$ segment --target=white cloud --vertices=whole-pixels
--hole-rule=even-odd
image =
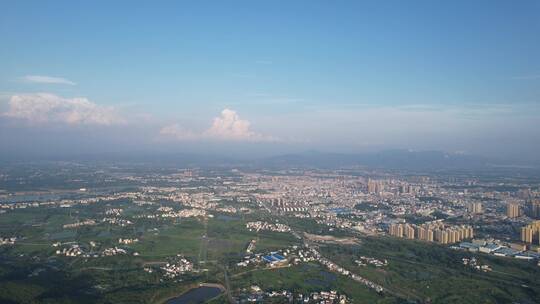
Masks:
[[[38,75],[28,75],[23,77],[23,80],[33,83],[50,84],[57,84],[72,85],[76,85],[76,83],[67,79],[59,77],[46,76]]]
[[[85,98],[64,98],[53,94],[45,93],[15,95],[10,98],[7,112],[3,113],[3,116],[19,119],[23,119],[32,123],[63,123],[73,125],[111,125],[125,122],[124,119],[119,116],[113,107],[100,106],[92,102]]]
[[[195,132],[189,130],[182,127],[178,124],[174,124],[163,127],[160,131],[160,135],[161,135],[174,138],[178,140],[193,140],[197,139],[201,136],[200,135],[195,133]]]
[[[250,125],[249,121],[240,119],[238,115],[235,111],[229,109],[225,109],[221,112],[221,116],[214,118],[213,123],[210,129],[203,133],[208,136],[222,139],[239,140],[246,140],[258,138],[261,136],[249,130]]]
[[[168,137],[172,137],[179,140],[187,140],[208,139],[228,141],[249,141],[253,142],[272,141],[277,141],[277,139],[273,137],[260,134],[250,130],[250,122],[246,120],[242,120],[234,110],[224,109],[219,117],[215,117],[210,128],[200,133],[191,131],[184,128],[177,124],[175,124],[164,127],[160,130],[160,134]]]

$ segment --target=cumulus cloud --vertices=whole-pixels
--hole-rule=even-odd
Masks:
[[[246,120],[240,119],[239,115],[234,110],[224,109],[219,117],[215,117],[210,128],[202,132],[196,132],[183,128],[177,124],[170,125],[162,128],[160,134],[168,137],[172,137],[179,140],[213,139],[215,140],[234,141],[250,141],[254,142],[271,141],[276,141],[277,139],[273,137],[260,134],[250,130],[250,122]]]
[[[47,76],[37,75],[28,75],[23,77],[24,80],[28,82],[34,83],[47,84],[57,84],[72,85],[76,85],[76,83],[70,80],[64,78],[58,77]]]
[[[125,122],[112,107],[101,106],[92,102],[85,98],[64,98],[53,94],[45,93],[15,95],[10,98],[7,112],[3,113],[3,116],[12,118],[25,120],[31,123],[63,123],[73,125],[111,125]]]
[[[225,109],[221,112],[221,116],[214,118],[213,123],[210,129],[205,132],[206,135],[213,137],[224,139],[242,140],[243,139],[250,139],[260,136],[249,129],[250,125],[249,121],[240,119],[238,115],[235,111],[229,109]]]

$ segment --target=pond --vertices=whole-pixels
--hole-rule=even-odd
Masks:
[[[231,221],[239,220],[239,218],[237,217],[226,215],[221,215],[221,214],[217,216],[217,219],[220,220],[228,222]]]

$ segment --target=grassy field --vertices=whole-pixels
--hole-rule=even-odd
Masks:
[[[485,255],[476,255],[481,263],[490,265],[494,271],[486,273],[475,270],[462,264],[462,257],[471,257],[470,253],[453,250],[442,246],[420,242],[401,240],[390,238],[364,238],[360,246],[325,246],[320,249],[325,255],[355,272],[380,284],[404,298],[421,302],[444,303],[511,303],[515,301],[522,303],[538,303],[540,299],[540,269],[533,263],[514,259],[497,257]],[[389,266],[378,269],[372,266],[362,267],[358,266],[353,262],[361,255],[388,260]]]
[[[172,225],[166,224],[159,226],[158,231],[147,231],[143,233],[138,243],[129,246],[134,250],[140,253],[140,256],[150,259],[157,258],[157,259],[178,254],[184,255],[193,259],[197,258],[199,251],[201,240],[205,232],[204,225],[199,221],[194,219],[179,220],[177,224]]]

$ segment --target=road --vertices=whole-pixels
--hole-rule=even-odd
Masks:
[[[226,291],[227,298],[230,304],[234,303],[234,299],[233,301],[230,285],[230,284],[227,267],[223,267],[224,274],[224,278]]]

